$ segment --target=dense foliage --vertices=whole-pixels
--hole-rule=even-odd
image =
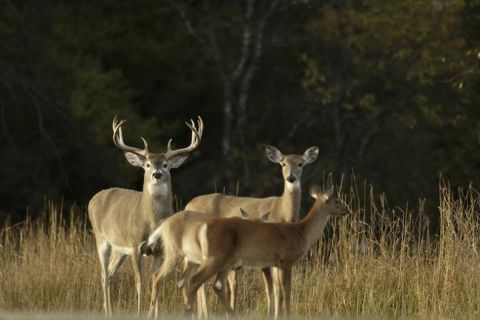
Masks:
[[[226,188],[226,192],[244,194],[261,196],[280,193],[280,170],[265,158],[265,144],[275,144],[284,152],[300,153],[312,145],[319,145],[321,152],[318,161],[306,170],[304,185],[333,171],[335,179],[353,172],[387,193],[390,203],[395,205],[425,197],[436,197],[438,176],[443,173],[455,186],[479,183],[480,163],[478,149],[480,138],[480,2],[473,0],[384,1],[376,0],[348,1],[162,1],[67,1],[3,0],[0,9],[0,214],[22,218],[30,207],[33,213],[49,198],[84,203],[97,191],[108,186],[140,188],[142,175],[137,169],[130,167],[111,141],[111,122],[115,114],[127,120],[125,135],[130,144],[140,143],[139,136],[145,136],[155,151],[163,151],[170,136],[177,145],[188,144],[190,134],[183,122],[200,114],[204,119],[206,127],[201,146],[182,167],[173,173],[174,192],[184,202],[196,195]]]

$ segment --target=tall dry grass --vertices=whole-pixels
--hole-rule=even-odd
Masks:
[[[360,194],[354,185],[341,194],[355,213],[348,217],[333,220],[329,226],[329,238],[296,267],[293,283],[293,314],[304,316],[402,317],[474,319],[479,317],[480,301],[479,214],[480,208],[479,195],[473,188],[453,192],[447,185],[441,185],[437,213],[440,227],[436,230],[431,226],[421,200],[415,208],[389,208],[384,196],[375,196],[370,189]],[[43,219],[35,221],[28,220],[16,226],[4,225],[0,235],[0,310],[102,312],[102,295],[98,260],[92,235],[86,227],[86,213],[80,209],[72,209],[66,220],[61,218],[61,209],[50,204]],[[261,279],[257,270],[244,270],[240,276],[239,305],[242,312],[251,315],[264,315],[266,308]],[[135,311],[135,294],[131,263],[127,259],[115,279],[113,287],[113,301],[117,312],[127,313]],[[183,309],[183,302],[179,291],[174,285],[177,275],[172,275],[163,285],[161,294],[162,308],[167,313],[180,313]],[[212,294],[210,300],[221,313],[215,298]],[[150,286],[147,278],[145,298],[148,298]],[[147,272],[151,262],[147,260]]]

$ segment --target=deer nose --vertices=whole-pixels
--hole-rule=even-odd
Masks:
[[[287,177],[287,181],[291,183],[294,183],[296,181],[296,177],[292,175],[290,175]]]
[[[153,177],[156,179],[160,179],[163,175],[161,171],[156,171],[154,172],[153,173]]]

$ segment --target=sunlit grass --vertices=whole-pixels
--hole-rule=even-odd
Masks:
[[[433,234],[421,201],[415,209],[389,209],[383,196],[375,197],[371,191],[360,196],[353,186],[341,194],[354,211],[354,215],[330,221],[328,246],[322,246],[296,267],[293,282],[293,315],[312,318],[319,316],[336,317],[451,318],[478,318],[480,301],[479,212],[479,194],[473,189],[455,192],[441,185],[438,212],[440,224],[439,230]],[[102,292],[100,282],[100,270],[93,236],[86,226],[86,214],[83,208],[72,208],[66,219],[61,218],[61,209],[49,204],[44,217],[35,221],[28,220],[13,226],[7,224],[2,228],[0,238],[0,310],[32,312],[79,312],[83,314],[102,313]],[[267,313],[260,271],[252,269],[242,270],[239,279],[239,307],[242,314],[262,317]],[[131,261],[126,260],[113,283],[113,300],[115,312],[132,315],[136,309],[136,298]],[[161,309],[167,314],[183,314],[183,301],[180,292],[174,285],[179,274],[174,274],[161,285]],[[215,313],[224,314],[216,298],[209,290]],[[145,311],[150,289],[148,277],[145,282]],[[146,274],[149,274],[151,261],[146,257]]]

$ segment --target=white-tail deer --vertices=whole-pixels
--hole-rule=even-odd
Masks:
[[[164,247],[164,264],[155,274],[153,280],[153,290],[157,290],[161,275],[169,272],[178,256],[177,240],[180,236],[183,245],[181,251],[189,262],[199,264],[197,270],[190,276],[185,279],[186,308],[189,313],[192,309],[193,299],[198,288],[210,278],[215,275],[214,288],[222,303],[229,313],[233,313],[224,289],[225,281],[230,270],[240,267],[278,267],[278,286],[275,286],[275,318],[278,318],[281,306],[286,317],[290,315],[291,274],[293,265],[306,253],[321,236],[329,217],[348,214],[350,210],[346,204],[332,195],[332,190],[327,193],[320,192],[318,187],[312,187],[310,193],[316,200],[309,212],[301,221],[294,223],[264,223],[236,218],[222,218],[187,224],[179,230],[175,228],[174,221],[183,219],[175,215],[166,220],[159,229],[157,234],[162,240]],[[283,302],[277,295],[282,293]]]
[[[119,121],[115,118],[112,123],[113,133],[113,142],[122,151],[130,164],[144,169],[143,191],[138,191],[120,188],[112,188],[100,191],[91,198],[88,207],[88,212],[95,236],[102,274],[102,285],[104,297],[104,307],[107,315],[112,315],[112,308],[110,290],[110,283],[119,267],[128,255],[132,255],[138,301],[138,308],[136,312],[140,313],[141,303],[142,280],[143,276],[141,261],[141,247],[160,220],[169,216],[173,213],[172,202],[172,193],[170,169],[179,167],[185,160],[190,152],[196,149],[200,143],[203,131],[203,120],[199,117],[196,125],[193,121],[186,123],[192,132],[190,145],[184,148],[173,150],[171,146],[172,139],[168,142],[166,154],[157,154],[149,152],[146,140],[142,137],[144,149],[129,146],[124,143],[122,129],[125,120]],[[161,261],[160,255],[154,255],[154,268],[157,268]]]
[[[160,222],[158,227],[152,233],[143,249],[151,251],[160,244],[163,245],[164,260],[159,270],[153,274],[152,281],[152,290],[149,317],[157,316],[156,306],[158,295],[158,283],[170,272],[177,261],[185,257],[199,246],[191,241],[195,241],[191,236],[200,225],[206,221],[215,218],[215,216],[207,213],[189,211],[185,210],[176,213]],[[207,297],[204,286],[197,291],[197,306],[199,318],[208,318],[209,312]],[[185,265],[183,274],[179,285],[185,289],[184,283],[196,269],[197,265],[191,263],[185,258]],[[267,222],[270,214],[269,212],[262,215],[259,219],[253,218],[246,212],[240,208],[241,215],[241,219],[263,222]],[[159,239],[163,240],[159,244]]]
[[[262,198],[240,197],[231,196],[217,193],[199,196],[191,200],[186,206],[186,210],[202,212],[207,212],[217,217],[232,217],[239,216],[241,207],[254,218],[259,218],[262,213],[271,212],[269,222],[292,222],[298,220],[301,200],[301,179],[303,170],[306,165],[315,162],[318,156],[319,151],[318,147],[310,147],[302,155],[296,154],[290,154],[284,155],[280,150],[273,146],[268,145],[266,148],[266,154],[269,160],[282,166],[282,172],[284,183],[284,190],[281,196]],[[273,293],[272,274],[275,270],[269,268],[262,270],[267,298],[268,312],[270,316],[273,312]],[[235,309],[236,291],[236,274],[232,273],[229,277],[230,295],[230,302],[232,309]]]

